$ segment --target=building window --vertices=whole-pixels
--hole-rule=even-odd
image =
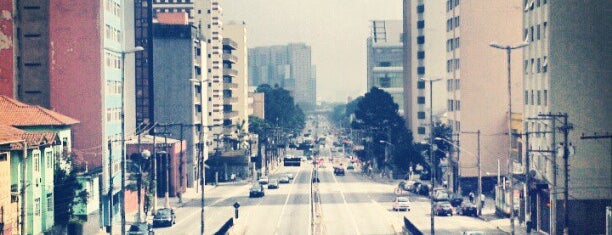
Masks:
[[[425,97],[421,96],[418,96],[417,99],[417,103],[420,104],[425,104]]]
[[[391,62],[385,61],[381,62],[379,62],[379,67],[389,67],[391,66]]]
[[[424,11],[424,5],[418,5],[417,8],[417,13],[423,13]]]
[[[525,60],[524,63],[524,74],[528,74],[529,66],[529,60]]]
[[[544,56],[543,59],[542,68],[542,72],[545,73],[547,72],[548,63],[547,58],[547,56]]]
[[[52,168],[53,164],[52,152],[46,152],[45,155],[46,167],[48,168]]]
[[[534,105],[534,92],[535,91],[531,90],[530,97],[530,105]]]
[[[540,25],[538,25],[540,24],[536,25],[536,36],[537,40],[540,40],[541,39],[540,35],[541,37],[540,30]]]
[[[529,97],[529,93],[528,91],[524,91],[524,104],[527,105],[528,105]]]
[[[547,22],[543,22],[542,29],[542,38],[545,39],[547,34]]]
[[[34,172],[39,172],[40,170],[40,164],[39,160],[40,156],[39,153],[35,153],[33,156],[33,160],[32,158],[34,168]]]
[[[537,105],[541,105],[541,92],[539,89],[537,92]]]
[[[53,211],[54,207],[53,202],[53,196],[50,192],[48,195],[47,193],[47,211]]]
[[[529,30],[530,40],[532,43],[534,40],[534,28],[532,25]]]
[[[423,29],[425,25],[425,22],[422,20],[418,21],[417,22],[417,28],[419,29]]]
[[[427,132],[426,131],[425,127],[418,127],[418,134],[423,135]]]
[[[547,106],[547,100],[548,92],[547,90],[543,90],[543,105],[546,106]]]
[[[35,216],[40,216],[40,198],[36,198],[35,200],[34,207],[34,212]]]
[[[423,51],[418,51],[417,54],[417,58],[420,59],[424,59],[425,57],[425,52]]]
[[[423,81],[418,81],[417,84],[417,88],[420,89],[425,89],[425,82]]]
[[[536,69],[537,73],[540,73],[541,71],[541,62],[540,58],[537,58],[537,64]]]
[[[460,26],[460,16],[457,16],[455,19],[454,28],[455,26],[455,28]]]
[[[423,112],[421,111],[417,113],[418,115],[418,119],[425,119],[425,112]]]
[[[456,103],[455,107],[456,105],[455,109],[458,111],[460,111],[460,101],[458,100],[457,99]]]
[[[423,36],[418,36],[417,39],[417,43],[420,44],[424,44],[425,42],[425,37]]]
[[[421,66],[417,68],[417,74],[422,75],[426,74],[425,73],[425,67]]]

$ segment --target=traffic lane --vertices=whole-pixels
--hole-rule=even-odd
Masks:
[[[325,169],[319,169],[318,173],[320,181],[318,188],[319,190],[321,209],[321,222],[323,234],[361,234],[358,227],[353,213],[350,211],[346,201],[346,198],[341,191],[339,186],[333,178],[333,173]]]
[[[226,222],[233,214],[231,207],[223,206],[217,206],[221,204],[227,204],[234,196],[241,195],[243,191],[247,190],[249,186],[245,183],[240,185],[229,185],[219,186],[212,190],[206,192],[205,209],[205,234],[212,234]],[[201,221],[201,202],[198,198],[185,203],[184,206],[175,209],[177,220],[176,224],[170,227],[156,228],[154,229],[157,234],[187,235],[194,234],[199,234]]]
[[[277,177],[286,173],[294,173],[294,180],[289,184],[280,184],[279,189],[266,190],[266,195],[262,198],[254,198],[249,201],[257,203],[255,204],[247,204],[244,208],[245,216],[241,218],[239,222],[244,226],[244,234],[293,234],[291,233],[279,233],[278,228],[289,200],[293,195],[296,185],[304,183],[298,180],[309,171],[298,168],[284,168],[282,172],[272,176]],[[242,206],[240,210],[244,210]]]
[[[311,187],[312,169],[310,166],[303,166],[299,168],[300,173],[294,179],[295,187],[288,198],[287,197],[284,211],[281,211],[281,215],[277,224],[277,228],[275,234],[295,234],[306,235],[311,233],[311,222],[310,218],[311,214],[310,204],[311,196],[310,191]]]
[[[400,231],[401,227],[398,228],[394,227],[393,219],[389,213],[391,210],[380,205],[376,200],[389,195],[388,191],[386,186],[381,187],[381,185],[367,181],[363,181],[360,183],[352,183],[359,180],[354,174],[349,173],[344,176],[334,176],[341,186],[349,206],[352,212],[357,215],[355,218],[360,230],[363,234],[393,234]]]

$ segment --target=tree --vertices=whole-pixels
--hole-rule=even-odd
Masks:
[[[439,167],[435,169],[437,173],[435,178],[442,179],[442,172],[439,166],[441,159],[446,157],[446,153],[450,152],[452,145],[448,142],[440,139],[444,139],[449,141],[452,140],[452,128],[440,122],[436,122],[434,125],[433,132],[434,142],[435,147],[436,145],[438,150],[434,152],[434,164]]]
[[[66,227],[71,220],[73,215],[73,206],[81,203],[85,204],[87,201],[88,194],[78,180],[78,173],[82,171],[82,169],[77,167],[72,164],[71,160],[78,157],[73,155],[69,158],[65,158],[61,159],[71,167],[65,167],[65,165],[61,163],[63,161],[57,161],[56,163],[54,175],[54,216],[55,224]]]
[[[367,152],[372,153],[376,161],[383,164],[378,165],[379,169],[385,166],[394,166],[405,173],[412,164],[424,162],[422,156],[414,150],[412,132],[405,127],[403,118],[398,113],[398,105],[394,103],[390,94],[374,86],[363,98],[357,99],[354,111],[355,119],[352,123],[352,127],[356,129],[360,129],[369,134],[371,140]],[[384,162],[384,153],[386,145],[384,142],[391,143],[391,149],[393,158],[391,162]],[[347,110],[352,107],[347,105]]]
[[[287,90],[279,87],[273,88],[266,84],[263,84],[258,87],[256,91],[264,93],[264,98],[265,118],[267,122],[274,126],[280,127],[287,132],[300,132],[305,127],[305,115],[301,108],[297,105],[295,103],[293,98]]]

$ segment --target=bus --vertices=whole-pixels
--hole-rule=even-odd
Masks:
[[[296,157],[288,156],[284,158],[283,163],[284,161],[284,166],[295,166],[299,167],[301,164],[301,159],[300,157]]]

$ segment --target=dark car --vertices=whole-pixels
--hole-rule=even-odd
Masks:
[[[143,223],[137,223],[130,225],[127,235],[154,235],[154,232],[152,227],[151,224]]]
[[[344,168],[340,167],[334,167],[334,174],[336,175],[340,175],[344,176],[345,175],[345,171]]]
[[[453,207],[457,207],[461,205],[464,199],[460,194],[451,194],[449,200],[451,204]]]
[[[446,202],[439,202],[434,205],[434,214],[438,216],[444,215],[444,216],[448,215],[452,216],[453,214],[452,205],[448,202],[444,201]]]
[[[429,187],[430,189],[429,185],[425,184],[421,184],[418,186],[417,193],[421,195],[428,196],[429,194],[429,190],[430,192]]]
[[[264,194],[264,189],[262,185],[254,185],[254,186],[250,188],[249,196],[250,198],[255,197],[262,197],[266,194]]]
[[[270,180],[267,187],[269,188],[267,189],[277,189],[279,188],[279,184],[278,180],[274,179]]]
[[[171,226],[176,223],[176,216],[173,209],[169,208],[164,208],[157,210],[153,218],[153,227],[170,226]]]
[[[477,206],[472,203],[468,202],[464,202],[458,207],[457,208],[457,214],[461,215],[470,216],[477,216]]]

